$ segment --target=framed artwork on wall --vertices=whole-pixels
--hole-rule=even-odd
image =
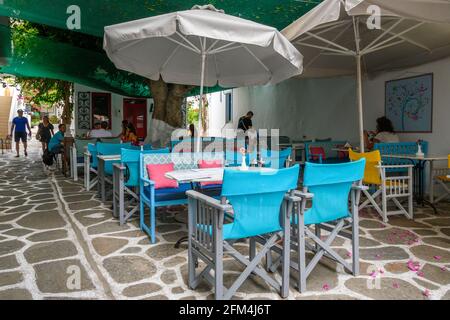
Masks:
[[[385,114],[393,123],[395,131],[401,133],[411,133],[415,132],[432,133],[433,101],[433,73],[416,76],[388,81],[385,84]]]

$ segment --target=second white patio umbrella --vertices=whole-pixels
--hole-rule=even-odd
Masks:
[[[359,131],[361,150],[364,150],[363,125],[362,71],[369,73],[409,67],[450,56],[450,0],[324,0],[322,3],[284,29],[282,33],[299,49],[305,57],[305,70],[302,77],[327,77],[357,74],[357,100],[359,120]]]
[[[164,82],[200,86],[200,96],[203,96],[203,86],[214,86],[218,84],[223,87],[231,87],[272,84],[285,80],[302,72],[302,56],[294,46],[275,28],[225,14],[209,5],[207,6],[196,6],[191,10],[176,12],[105,27],[104,48],[108,56],[119,69],[129,71],[153,80],[162,78]],[[200,111],[204,99],[200,99]]]

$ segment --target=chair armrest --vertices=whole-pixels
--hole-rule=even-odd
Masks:
[[[284,196],[284,200],[287,201],[297,202],[301,202],[304,198],[294,195],[287,194]]]
[[[302,192],[298,190],[294,190],[293,193],[293,195],[299,197],[303,199],[311,199],[315,196],[313,195],[315,194],[309,193]]]
[[[359,185],[355,185],[357,186],[352,186],[352,190],[358,191],[369,190],[369,187],[367,186]]]
[[[232,210],[232,206],[228,204],[221,204],[221,202],[220,201],[216,199],[201,193],[193,190],[186,191],[186,195],[190,198],[206,203],[207,205],[224,212]]]
[[[120,163],[113,163],[113,167],[114,169],[117,168],[118,170],[122,170],[121,171],[126,169],[127,168]]]
[[[145,183],[150,184],[152,186],[156,185],[155,184],[154,181],[150,180],[146,178],[141,177],[140,180]]]

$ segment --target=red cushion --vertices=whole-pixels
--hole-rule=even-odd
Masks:
[[[173,162],[168,164],[147,164],[147,168],[149,179],[155,182],[155,189],[172,188],[178,188],[178,182],[175,180],[164,177],[167,172],[174,171],[174,166]]]
[[[216,168],[221,168],[224,166],[222,160],[210,160],[212,161],[204,160],[200,160],[198,164],[198,167],[201,169]],[[217,185],[222,184],[222,180],[219,181],[201,182],[200,181],[200,186],[202,186]]]

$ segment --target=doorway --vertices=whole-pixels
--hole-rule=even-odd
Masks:
[[[111,93],[92,93],[92,129],[96,122],[104,122],[104,121],[108,123],[108,127],[111,128]]]
[[[123,105],[124,115],[124,119],[131,123],[135,126],[138,138],[142,141],[146,139],[147,133],[147,99],[124,99]]]

